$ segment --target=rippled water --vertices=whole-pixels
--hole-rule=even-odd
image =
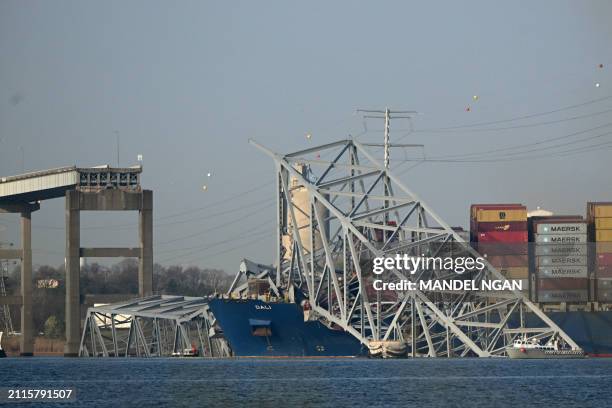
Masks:
[[[63,407],[156,406],[199,407],[252,406],[281,407],[311,406],[330,407],[354,406],[475,407],[595,407],[599,408],[612,407],[612,359],[556,360],[459,359],[373,360],[364,359],[334,360],[249,360],[155,359],[73,359],[35,358],[9,358],[0,360],[0,387],[76,387],[77,403],[55,404]],[[35,403],[38,407],[54,405],[49,403]]]

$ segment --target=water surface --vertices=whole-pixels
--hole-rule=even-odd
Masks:
[[[47,357],[9,358],[0,360],[0,387],[18,387],[49,388],[74,387],[77,391],[77,401],[73,403],[53,404],[48,402],[31,404],[10,404],[15,406],[114,407],[130,406],[153,407],[263,406],[268,407],[387,407],[391,406],[416,407],[547,407],[587,407],[599,408],[612,407],[612,359],[556,360],[458,359],[377,360],[359,359],[293,359],[266,360],[142,359],[130,358],[70,359]]]

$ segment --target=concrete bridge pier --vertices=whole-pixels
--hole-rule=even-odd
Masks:
[[[133,191],[128,191],[116,189],[107,189],[96,191],[90,191],[72,190],[66,191],[66,342],[64,352],[65,356],[78,356],[79,351],[81,330],[80,295],[80,257],[139,257],[139,266],[138,277],[140,298],[152,295],[153,243],[153,195],[151,190]],[[80,248],[80,211],[139,211],[139,248]]]
[[[65,270],[65,319],[66,341],[64,348],[64,356],[76,356],[78,352],[78,348],[80,329],[80,223],[79,196],[78,191],[66,191],[66,215],[65,219],[66,225],[66,247]]]
[[[21,229],[22,247],[21,270],[21,294],[22,298],[21,315],[21,337],[20,352],[21,356],[33,356],[33,349],[34,345],[33,332],[32,297],[32,255],[31,236],[31,211],[26,210],[21,213]]]
[[[32,299],[32,249],[31,216],[32,212],[37,211],[41,206],[37,203],[2,202],[0,205],[0,213],[20,213],[21,245],[21,249],[0,249],[0,259],[19,259],[21,262],[21,281],[20,296],[15,299],[15,297],[7,297],[10,299],[4,299],[7,304],[20,304],[20,330],[21,334],[20,341],[20,352],[21,356],[32,356],[34,343],[33,334]]]

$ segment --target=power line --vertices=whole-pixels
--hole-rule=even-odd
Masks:
[[[156,251],[159,253],[168,253],[184,251],[199,249],[204,248],[209,246],[209,244],[204,244],[203,246],[199,245],[191,247],[184,248],[166,249],[168,250]],[[273,223],[273,219],[266,219],[262,222],[257,224],[246,230],[247,233],[255,231],[261,231],[263,226],[264,227],[269,225]],[[224,243],[231,240],[236,239],[240,239],[244,231],[232,236],[226,240],[218,241],[212,244],[216,245],[219,243]]]
[[[493,155],[493,158],[497,157],[501,157],[503,158],[509,156],[514,156],[526,153],[532,153],[538,151],[552,150],[557,148],[574,144],[586,142],[586,141],[604,137],[612,134],[612,132],[605,132],[607,133],[600,134],[577,140],[558,144],[525,150],[500,154],[500,153]]]
[[[196,233],[161,242],[158,242],[157,245],[165,245],[186,239],[193,238],[204,234],[213,231],[235,224],[263,210],[270,208],[269,202],[266,205],[244,215],[231,221],[212,227],[202,230]]]
[[[550,158],[570,156],[570,155],[596,151],[607,150],[608,148],[612,148],[612,141],[592,145],[584,146],[577,148],[556,152],[552,152],[551,154],[539,155],[535,155],[513,158],[505,158],[479,159],[435,159],[431,158],[425,159],[417,159],[409,160],[407,161],[418,162],[423,161],[423,162],[446,163],[475,163],[504,162],[528,160],[539,158]],[[606,149],[602,149],[602,147],[606,147]]]
[[[602,143],[579,147],[567,150],[557,152],[553,152],[552,155],[535,155],[516,158],[497,158],[489,160],[490,162],[505,161],[528,160],[536,158],[547,158],[564,157],[582,153],[591,152],[612,148],[612,141]],[[600,148],[605,147],[605,149]]]
[[[536,142],[485,151],[453,155],[439,156],[430,157],[429,159],[435,160],[448,159],[468,159],[474,156],[484,156],[490,153],[497,153],[492,155],[487,155],[491,158],[500,157],[504,158],[508,156],[512,156],[526,153],[530,153],[538,151],[551,150],[556,148],[574,144],[581,143],[591,140],[607,136],[612,134],[612,132],[607,132],[593,136],[582,138],[569,142],[525,150],[505,153],[498,153],[504,151],[520,149],[530,146],[537,146],[551,142],[551,141],[564,139],[596,129],[612,125],[612,122],[610,124],[593,128],[583,131],[577,132],[567,135],[546,139]],[[408,159],[406,160],[395,160],[398,161],[418,161],[421,159]]]
[[[494,153],[515,150],[530,146],[536,146],[558,140],[566,139],[595,130],[604,128],[612,125],[612,121],[605,124],[576,132],[566,135],[554,137],[535,142],[517,145],[477,152],[450,155],[440,156],[436,156],[428,159],[394,160],[403,162],[396,167],[403,165],[406,162],[412,161],[421,163],[426,161],[435,162],[444,162],[444,159],[459,159],[482,155],[490,153]],[[577,141],[551,146],[550,147],[519,152],[509,153],[509,155],[528,153],[533,151],[544,150],[565,145],[583,142],[592,139],[601,137],[610,133],[584,138]],[[587,102],[584,104],[573,105],[569,107],[547,112],[546,114],[601,101],[612,98],[612,96],[607,97]],[[521,119],[527,117],[533,117],[542,114],[534,114],[514,119]],[[408,136],[412,131],[401,136],[398,141]],[[401,174],[417,166],[415,165],[406,170],[397,174]],[[446,162],[460,162],[457,160],[449,160]],[[573,118],[561,119],[564,121]],[[556,121],[546,123],[558,123]],[[487,160],[488,163],[495,160]],[[467,162],[466,159],[461,162]],[[478,162],[475,160],[469,162]],[[490,122],[485,123],[490,125]],[[473,129],[476,130],[483,130],[481,129]],[[545,157],[551,157],[547,155]]]
[[[417,162],[413,165],[399,172],[393,174],[401,175],[404,174],[418,166],[426,162],[424,158],[422,161]],[[394,170],[396,169],[405,163],[407,162],[402,162],[404,163],[400,163]]]
[[[437,156],[434,158],[451,158],[464,157],[475,156],[484,154],[500,152],[518,149],[530,146],[535,146],[547,143],[558,140],[566,139],[595,130],[601,129],[607,127],[612,126],[612,122],[591,128],[571,133],[566,135],[549,138],[534,142],[505,147],[476,152],[460,154]]]
[[[211,257],[216,256],[230,252],[240,248],[243,248],[255,243],[260,242],[262,237],[269,236],[273,236],[273,234],[267,231],[258,236],[254,239],[240,245],[235,246],[221,251],[216,252],[212,254],[208,254],[207,257]],[[192,258],[189,260],[182,262],[186,264],[193,262],[196,260],[200,260],[202,258]]]
[[[600,98],[591,100],[581,103],[543,112],[518,116],[506,119],[482,122],[444,127],[417,130],[421,132],[427,132],[442,131],[462,129],[480,126],[492,125],[496,124],[507,123],[515,121],[529,119],[537,117],[544,116],[572,109],[589,105],[607,100],[612,99],[612,95],[611,95]],[[471,130],[476,132],[476,129]]]
[[[239,207],[222,211],[215,213],[206,215],[201,217],[197,217],[184,220],[176,221],[165,223],[158,223],[157,226],[166,226],[183,224],[187,223],[191,223],[197,221],[205,220],[227,214],[236,212],[259,204],[266,203],[270,204],[272,200],[269,196],[267,198],[253,202],[245,204]]]
[[[250,193],[258,190],[266,186],[272,184],[269,182],[265,182],[248,190],[238,193],[234,195],[217,201],[206,205],[205,206],[168,215],[156,218],[156,220],[160,220],[177,217],[190,214],[204,210],[215,206],[220,204],[224,204],[228,201],[238,198]]]
[[[579,115],[572,117],[530,124],[518,125],[505,127],[491,128],[485,128],[469,129],[466,131],[473,132],[478,132],[499,131],[516,129],[523,128],[528,128],[548,125],[561,123],[581,119],[588,118],[601,115],[612,112],[612,109],[608,109],[606,110],[587,114]],[[442,133],[455,132],[459,129],[422,129],[420,130],[418,129],[413,132],[418,133]]]
[[[189,250],[189,252],[166,258],[158,262],[167,262],[181,257],[188,256],[197,252],[205,251],[210,248],[218,246],[232,241],[236,241],[251,237],[258,234],[262,234],[262,231],[258,231],[255,227],[248,232],[255,232],[255,234],[247,234],[241,233],[241,235],[232,237],[227,239],[202,246],[189,248],[184,248],[177,250],[167,251],[170,252],[174,252],[178,251]],[[269,224],[269,220],[265,223]]]
[[[205,220],[237,211],[257,205],[265,202],[269,202],[271,198],[269,198],[248,203],[232,209],[227,209],[220,212],[204,215],[206,216],[192,218],[184,220],[161,223],[154,223],[154,228],[182,224]],[[109,229],[122,230],[134,228],[139,224],[136,223],[129,224],[122,224],[100,225],[84,227],[81,227],[81,230],[90,230]],[[38,225],[34,224],[32,228],[55,230],[63,230],[65,227],[45,225]],[[218,204],[224,203],[231,198],[229,198],[221,202],[216,203]],[[198,211],[199,211],[205,208],[199,208]]]
[[[168,253],[184,251],[196,249],[202,247],[198,246],[196,247],[184,248],[180,248],[164,250],[159,250],[155,251],[156,254],[163,253]],[[54,255],[60,255],[64,256],[65,254],[62,252],[43,250],[45,249],[33,249],[33,252]],[[205,246],[207,247],[212,246],[216,246],[223,243],[236,239],[240,239],[240,236],[234,236],[230,238],[222,241],[216,242]],[[267,225],[274,221],[271,219],[267,219],[261,223],[254,226],[250,231],[261,228],[262,226]],[[198,235],[208,232],[213,229],[218,229],[225,226],[231,224],[226,223],[198,233]],[[177,241],[181,239],[185,239],[190,237],[181,237],[181,238],[165,242],[167,243]],[[253,214],[247,214],[244,218],[248,216]]]

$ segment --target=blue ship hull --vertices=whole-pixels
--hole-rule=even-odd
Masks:
[[[210,301],[209,306],[220,326],[235,356],[280,357],[350,357],[365,354],[365,349],[355,337],[342,330],[333,330],[317,321],[304,322],[302,309],[294,303],[268,303],[258,300],[237,300],[215,299]],[[270,330],[269,335],[255,335],[257,329],[263,327]]]
[[[612,311],[587,312],[579,311],[574,311],[570,312],[549,312],[545,314],[552,320],[563,330],[588,354],[593,356],[612,357]]]
[[[350,334],[341,330],[333,330],[317,321],[304,322],[302,309],[298,305],[291,303],[268,303],[258,300],[240,300],[214,299],[209,304],[235,356],[279,357],[284,356],[299,357],[342,357],[366,355],[368,350]],[[596,356],[612,356],[612,312],[550,312],[546,314],[579,345],[586,353]],[[270,331],[268,336],[253,335],[258,326],[265,325]],[[536,315],[528,314],[527,319],[537,321]]]

